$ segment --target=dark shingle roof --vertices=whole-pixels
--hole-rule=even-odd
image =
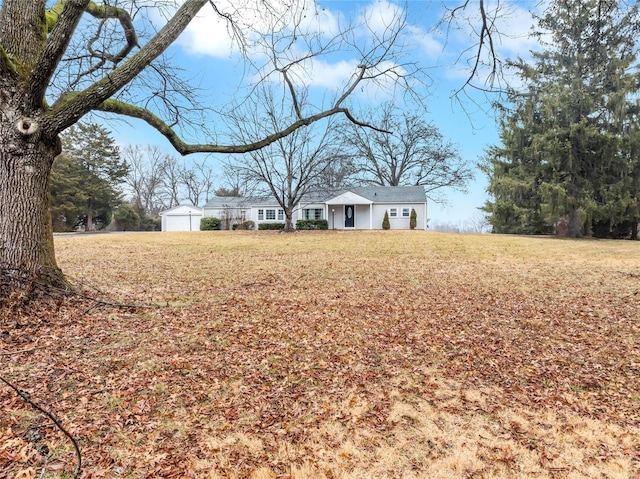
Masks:
[[[356,187],[339,188],[313,191],[306,194],[303,199],[303,203],[323,203],[342,194],[349,192],[356,194],[376,203],[425,203],[427,200],[424,187],[420,186],[400,186],[396,187],[386,186],[360,186]],[[254,205],[276,204],[275,200],[263,197],[215,197],[206,203],[205,208],[247,208]]]
[[[311,192],[303,199],[307,202],[324,202],[343,194],[349,192],[353,193],[376,203],[422,203],[427,201],[424,187],[420,186],[400,186],[396,187],[388,186],[355,186],[330,190]]]

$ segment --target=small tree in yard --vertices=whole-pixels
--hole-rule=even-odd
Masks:
[[[383,230],[389,230],[390,228],[390,223],[389,218],[388,211],[385,211],[385,214],[382,222],[382,226]]]
[[[417,214],[415,210],[415,209],[412,208],[410,214],[410,221],[409,225],[411,230],[415,229],[417,225]]]

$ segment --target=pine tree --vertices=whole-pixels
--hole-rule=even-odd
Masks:
[[[52,169],[51,188],[51,204],[54,228],[60,230],[68,230],[83,226],[85,230],[101,229],[110,223],[113,211],[121,202],[122,195],[120,187],[127,173],[127,165],[120,157],[118,148],[107,129],[95,124],[78,124],[67,131],[62,137],[63,154],[56,158]]]
[[[521,60],[512,64],[526,86],[524,92],[510,91],[501,126],[502,145],[491,150],[483,167],[489,178],[489,192],[494,199],[485,206],[496,232],[546,233],[566,219],[569,236],[590,234],[593,226],[604,222],[610,227],[631,219],[638,196],[631,189],[632,172],[637,160],[635,152],[628,144],[629,130],[637,130],[636,119],[628,114],[635,106],[634,98],[638,90],[638,77],[633,68],[636,60],[634,39],[637,22],[637,6],[623,13],[617,4],[591,0],[571,0],[552,3],[545,15],[539,19],[540,33],[549,32],[553,41],[545,45],[545,51],[533,54],[534,62],[530,65]]]

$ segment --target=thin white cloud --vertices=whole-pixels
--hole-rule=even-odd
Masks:
[[[355,60],[341,60],[333,63],[315,58],[303,65],[298,75],[306,77],[305,84],[316,87],[321,87],[334,90],[342,88],[347,84],[354,74],[359,63]]]
[[[397,21],[397,19],[404,16],[404,9],[398,5],[385,0],[379,0],[367,5],[366,5],[361,15],[361,19],[362,23],[366,24],[368,29],[379,38],[383,37]]]
[[[279,75],[269,73],[273,68],[269,43],[279,38],[275,43],[281,50],[277,55],[281,61],[281,66],[305,57],[312,50],[324,45],[346,28],[352,27],[348,41],[357,44],[361,51],[366,51],[384,38],[390,36],[398,19],[404,19],[406,13],[403,7],[386,0],[377,0],[349,12],[353,21],[349,22],[345,12],[316,5],[315,0],[303,0],[294,10],[290,7],[282,10],[284,3],[274,0],[271,10],[265,10],[264,0],[225,0],[215,2],[219,11],[233,16],[239,26],[246,25],[245,31],[252,31],[245,54],[249,55],[258,72],[254,80],[280,81]],[[298,63],[289,70],[291,77],[298,87],[303,85],[338,92],[343,91],[358,71],[357,66],[362,60],[352,46],[317,57],[312,57]],[[239,52],[239,45],[234,40],[227,21],[208,6],[203,9],[180,38],[179,44],[188,54],[218,58],[227,58]],[[407,25],[402,41],[407,47],[433,58],[441,52],[443,46],[420,26]],[[356,95],[371,98],[381,98],[389,95],[383,91],[393,89],[393,79],[381,77],[377,82],[366,81],[357,89]],[[382,67],[404,73],[402,68],[387,62]],[[300,35],[298,40],[292,41],[292,25],[296,25],[295,33]],[[302,39],[305,34],[314,39],[308,43]],[[275,24],[273,18],[279,19]]]
[[[178,43],[190,54],[224,58],[241,51],[241,45],[245,46],[245,53],[249,55],[260,55],[260,48],[253,50],[254,44],[275,34],[274,38],[278,37],[285,38],[289,35],[317,35],[321,37],[335,36],[340,30],[340,13],[317,7],[313,0],[303,0],[290,5],[285,2],[277,1],[267,2],[259,0],[217,0],[215,4],[219,14],[209,5],[205,6],[179,39]],[[231,18],[238,30],[234,31],[228,19],[223,16]]]

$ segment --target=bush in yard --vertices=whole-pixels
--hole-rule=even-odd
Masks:
[[[136,211],[135,208],[126,203],[119,206],[114,215],[113,220],[118,231],[131,231],[138,230],[140,225],[140,217]]]
[[[324,219],[318,219],[316,220],[297,220],[296,225],[296,230],[328,230],[329,225],[328,224],[328,220]]]
[[[247,220],[239,224],[236,224],[232,225],[232,229],[235,230],[251,230],[255,229],[255,222],[251,220]]]
[[[280,230],[284,229],[285,225],[284,223],[261,223],[257,226],[259,230]]]
[[[139,229],[142,231],[161,231],[161,218],[152,218],[145,215],[140,218],[140,225]]]
[[[200,230],[203,231],[219,230],[221,222],[219,218],[213,217],[205,217],[200,219]]]
[[[411,230],[415,229],[417,225],[417,214],[415,210],[415,209],[412,208],[410,214],[410,221],[409,225]]]
[[[389,230],[390,228],[390,223],[389,218],[388,211],[385,211],[385,214],[382,223],[382,229],[385,230]]]

